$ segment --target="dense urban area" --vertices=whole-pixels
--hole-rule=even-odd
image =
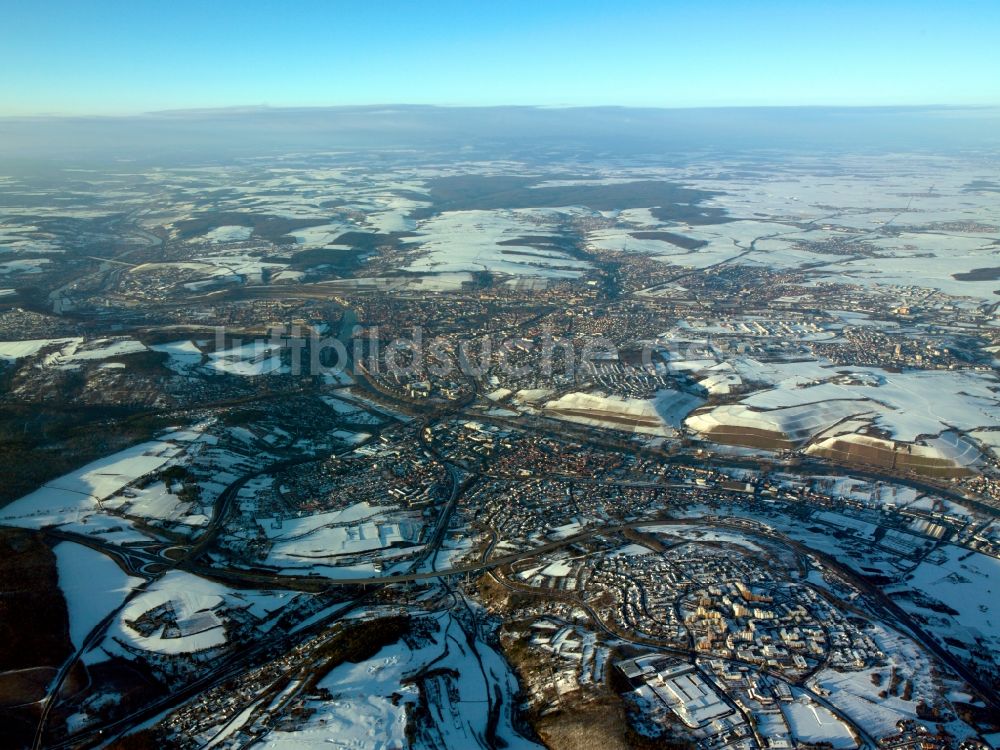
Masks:
[[[618,748],[967,750],[1000,746],[1000,190],[996,154],[944,159],[925,153],[578,159],[570,153],[495,158],[386,150],[281,156],[188,166],[133,163],[0,172],[0,588],[0,725],[7,748]]]

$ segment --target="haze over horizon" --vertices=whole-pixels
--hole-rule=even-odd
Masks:
[[[555,153],[630,156],[655,153],[660,158],[686,159],[698,153],[743,153],[755,151],[830,152],[912,149],[954,153],[995,148],[1000,142],[1000,108],[939,107],[818,107],[656,108],[590,107],[562,108],[519,106],[497,107],[441,107],[422,105],[384,105],[376,106],[205,109],[161,112],[134,116],[19,117],[0,118],[0,160],[137,160],[147,163],[175,163],[345,149],[417,149],[436,158],[504,157],[521,159]]]

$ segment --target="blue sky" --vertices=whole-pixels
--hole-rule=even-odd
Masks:
[[[381,1],[268,2],[217,0],[54,1],[0,0],[0,114],[124,114],[169,109],[249,105],[314,106],[395,103],[458,105],[528,104],[642,106],[1000,104],[1000,0],[821,2],[808,0],[605,2],[546,0],[494,2]]]

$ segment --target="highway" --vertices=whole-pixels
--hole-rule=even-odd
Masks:
[[[96,741],[107,743],[141,723],[168,709],[178,706],[187,700],[218,685],[252,667],[259,660],[271,653],[280,653],[318,634],[327,627],[361,604],[364,599],[363,595],[347,602],[341,607],[309,626],[296,632],[261,639],[219,663],[187,685],[171,691],[161,698],[126,716],[109,723],[90,727],[86,730],[63,741],[47,746],[51,748],[77,748],[92,745]]]

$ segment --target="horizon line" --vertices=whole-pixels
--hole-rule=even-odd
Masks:
[[[929,111],[958,110],[967,111],[1000,110],[1000,103],[959,104],[937,103],[905,104],[735,104],[672,106],[613,104],[435,104],[408,102],[378,102],[361,104],[304,105],[283,105],[253,104],[210,107],[187,107],[111,113],[87,112],[45,112],[0,114],[1,120],[74,119],[115,119],[194,115],[234,115],[270,112],[375,110],[387,108],[445,110],[477,110],[506,109],[552,111],[592,110],[623,110],[657,112],[711,111],[858,110],[879,111]]]

